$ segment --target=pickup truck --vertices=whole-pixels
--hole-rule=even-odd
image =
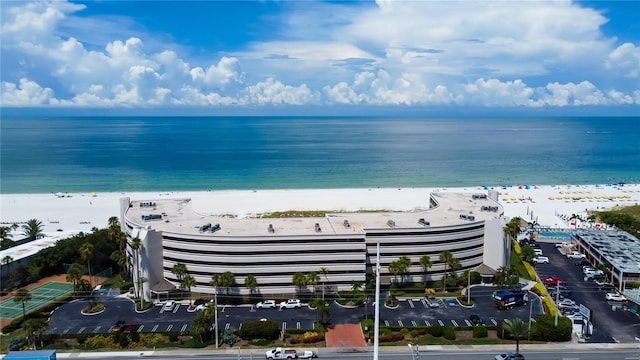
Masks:
[[[298,355],[295,349],[277,347],[266,351],[265,355],[265,359],[272,360],[286,359],[288,360],[293,359],[297,359]]]
[[[566,254],[566,257],[569,259],[583,259],[587,256],[581,253],[576,251],[572,251],[572,252]]]

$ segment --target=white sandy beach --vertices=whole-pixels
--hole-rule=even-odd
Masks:
[[[264,212],[313,209],[354,211],[364,209],[380,209],[398,211],[407,211],[427,208],[429,192],[451,192],[487,193],[483,187],[467,188],[381,188],[361,189],[247,190],[213,191],[97,193],[93,197],[91,193],[74,193],[67,197],[57,197],[53,194],[0,194],[0,221],[4,227],[14,223],[20,224],[34,218],[43,222],[45,234],[54,234],[59,228],[65,232],[90,231],[93,227],[102,228],[107,226],[108,218],[119,214],[119,198],[128,196],[133,200],[159,200],[167,198],[191,198],[194,210],[205,215],[219,215],[232,214],[242,218]],[[608,209],[617,205],[626,206],[640,203],[640,184],[627,184],[623,186],[597,185],[527,186],[495,187],[499,194],[499,201],[503,206],[507,217],[519,216],[528,221],[535,220],[542,226],[569,228],[569,224],[558,215],[584,214],[586,210]]]

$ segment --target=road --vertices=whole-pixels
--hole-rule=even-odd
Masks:
[[[630,360],[639,359],[640,354],[638,349],[587,349],[583,350],[565,349],[527,350],[522,351],[527,360],[600,360],[604,359],[611,360]],[[493,359],[498,351],[472,350],[464,351],[460,350],[452,351],[421,351],[417,354],[412,355],[409,349],[403,352],[395,349],[391,351],[386,350],[378,355],[380,360],[404,360],[411,359],[415,360],[434,359],[456,360],[481,359]],[[131,359],[138,358],[177,360],[201,360],[205,359],[218,360],[251,360],[264,358],[264,351],[255,349],[251,355],[245,350],[239,354],[230,352],[222,354],[214,353],[210,351],[202,351],[204,354],[197,354],[181,355],[181,352],[174,352],[166,351],[167,355],[151,355],[147,354],[127,357]],[[373,352],[348,353],[320,352],[319,359],[345,360],[358,360],[373,359]],[[120,360],[124,357],[116,353],[109,353],[102,357],[98,353],[69,355],[62,353],[57,358],[92,359]]]

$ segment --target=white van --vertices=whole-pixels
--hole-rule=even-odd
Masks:
[[[172,300],[168,300],[164,305],[163,309],[164,311],[165,312],[172,311],[175,305],[175,302]]]

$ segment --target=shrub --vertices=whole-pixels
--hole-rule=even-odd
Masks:
[[[569,318],[563,317],[559,317],[558,326],[555,326],[555,316],[548,314],[544,314],[536,316],[536,321],[532,325],[531,335],[533,340],[542,341],[552,341],[556,342],[561,341],[567,341],[571,340],[572,322]]]
[[[429,333],[435,337],[439,337],[443,336],[443,327],[439,325],[436,325],[429,328]]]
[[[454,340],[456,339],[456,335],[455,330],[454,328],[450,326],[447,326],[443,328],[443,337],[448,340]]]
[[[424,335],[426,335],[428,331],[427,332],[427,328],[421,327],[419,328],[415,328],[411,330],[411,333],[412,337],[416,337]]]
[[[271,320],[263,321],[254,321],[246,322],[242,323],[241,329],[239,330],[238,334],[241,338],[246,340],[257,339],[267,339],[274,340],[279,337],[279,332],[278,323]]]
[[[168,334],[168,338],[170,342],[177,342],[179,338],[179,334],[176,332],[169,332]]]
[[[234,327],[230,327],[223,332],[220,338],[221,342],[227,344],[231,346],[237,341],[236,329]]]
[[[396,297],[397,296],[392,295],[387,298],[386,303],[387,306],[392,307],[398,306],[398,301]]]
[[[84,307],[82,311],[85,313],[90,314],[99,312],[104,310],[105,309],[105,305],[101,303],[99,303],[92,306],[88,306]]]
[[[426,288],[424,292],[426,296],[427,295],[433,295],[437,293],[437,291],[435,289],[431,288]]]
[[[267,339],[251,339],[249,342],[249,344],[255,346],[259,346],[263,347],[268,346],[272,344],[272,341]]]
[[[129,289],[133,287],[133,282],[131,281],[130,281],[123,283],[120,287],[120,291],[125,293],[129,291]]]
[[[379,341],[382,342],[394,342],[402,340],[404,340],[404,336],[400,333],[391,333],[391,334],[380,336],[379,337]]]
[[[147,333],[143,333],[142,335],[141,333],[140,339],[143,344],[145,344],[153,346],[154,344],[158,344],[164,342],[165,340],[163,335],[161,334],[154,333],[154,334]]]
[[[486,338],[488,335],[488,331],[486,327],[482,326],[474,326],[473,329],[472,337],[475,338]]]
[[[14,351],[19,350],[23,347],[27,345],[27,341],[26,338],[22,337],[15,337],[9,340],[8,349]]]

